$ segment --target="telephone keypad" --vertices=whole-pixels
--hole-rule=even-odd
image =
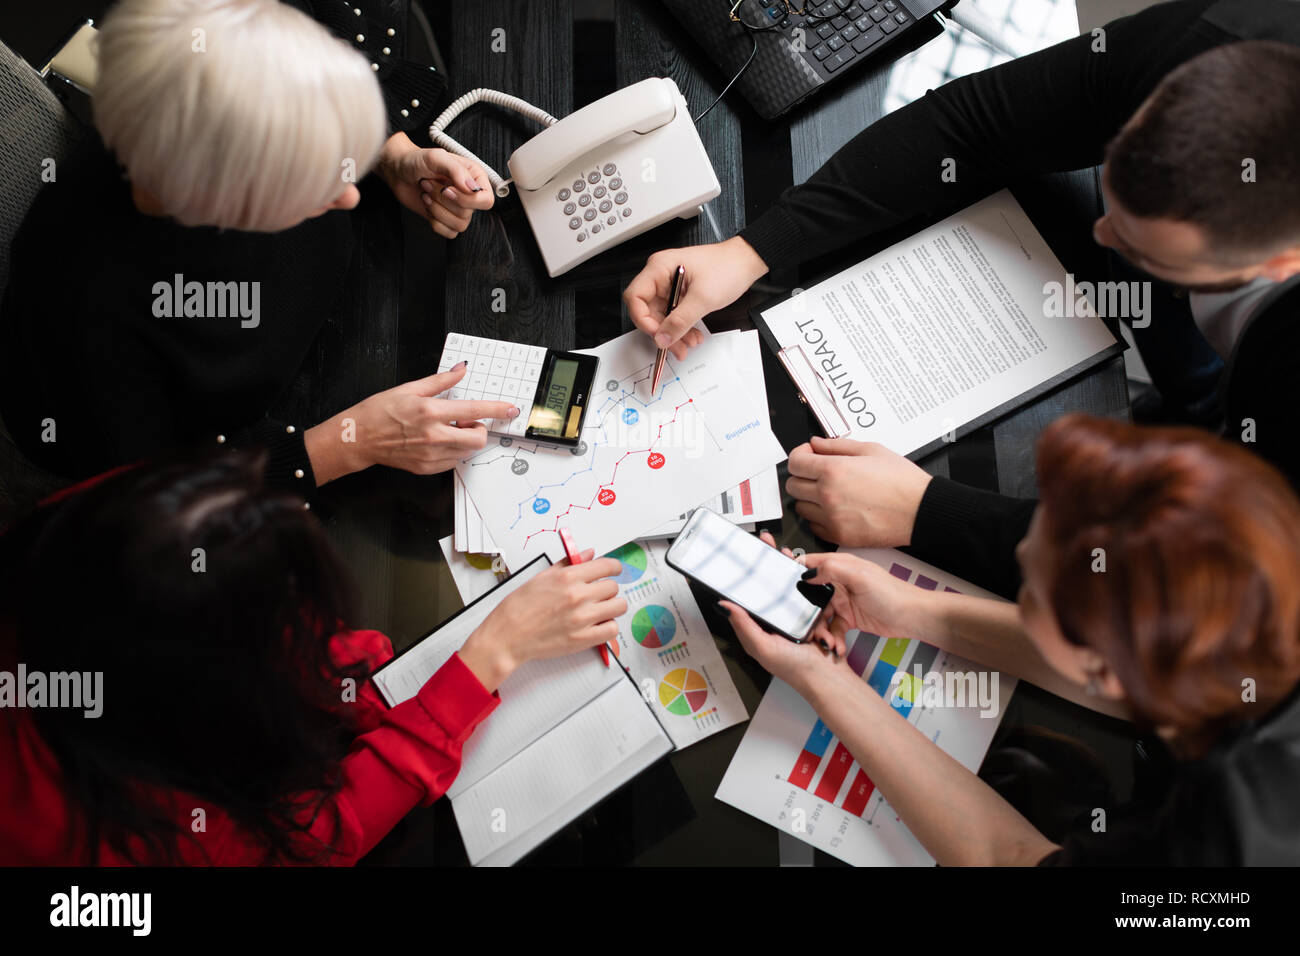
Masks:
[[[631,209],[626,207],[630,195],[623,189],[624,183],[615,163],[606,163],[587,172],[585,176],[574,180],[571,187],[560,190],[565,200],[572,196],[573,201],[567,201],[563,208],[566,216],[573,216],[569,221],[569,228],[575,232],[576,241],[581,242],[619,224],[621,219],[631,218]],[[624,208],[615,209],[615,203]]]

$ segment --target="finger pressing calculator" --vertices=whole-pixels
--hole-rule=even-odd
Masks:
[[[530,438],[549,443],[570,446],[578,444],[599,360],[594,356],[456,333],[448,333],[439,366],[439,372],[447,371],[464,360],[468,363],[467,374],[445,397],[460,400],[504,401],[519,407],[521,414],[513,420],[489,419],[484,421],[492,434]]]

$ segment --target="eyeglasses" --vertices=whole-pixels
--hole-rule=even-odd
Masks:
[[[851,6],[854,0],[828,0],[815,10],[809,11],[808,7],[810,0],[802,0],[797,6],[793,0],[771,0],[765,3],[760,0],[736,0],[729,10],[729,19],[754,32],[765,32],[781,28],[781,24],[791,15],[803,16],[806,24],[814,24],[833,18]],[[784,9],[784,16],[773,17],[772,10]],[[831,6],[834,11],[817,12]]]

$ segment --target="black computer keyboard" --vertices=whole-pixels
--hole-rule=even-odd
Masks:
[[[913,20],[898,0],[829,0],[818,5],[808,0],[804,14],[791,13],[784,3],[770,3],[764,9],[764,15],[793,43],[813,69],[824,78],[831,77],[852,61],[875,51],[887,37]]]

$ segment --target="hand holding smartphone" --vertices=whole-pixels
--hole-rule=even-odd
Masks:
[[[805,641],[834,593],[833,585],[812,585],[802,580],[806,569],[795,561],[706,508],[698,508],[692,514],[682,531],[667,551],[665,559],[671,567],[724,598],[743,608],[764,628],[796,642]]]

